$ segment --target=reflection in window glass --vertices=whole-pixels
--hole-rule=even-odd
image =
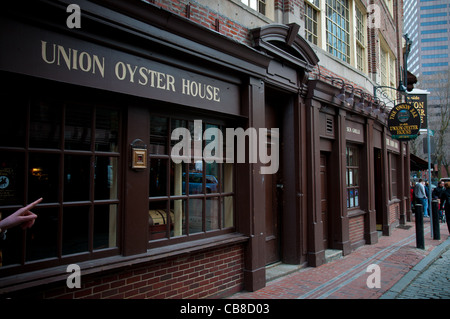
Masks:
[[[167,201],[158,201],[154,202],[149,202],[149,234],[150,240],[165,238],[167,237],[167,229],[168,225],[167,224],[170,220],[167,213]],[[169,226],[172,228],[172,225]]]
[[[219,227],[219,198],[217,197],[209,197],[207,198],[206,199],[206,207],[205,205],[206,213],[205,211],[206,219],[206,231],[218,229]]]
[[[206,174],[205,178],[206,188],[206,193],[217,193],[220,191],[219,186],[219,179],[220,181],[219,172],[219,164],[215,162],[211,163],[206,163],[205,168],[206,166]]]
[[[231,196],[225,196],[223,200],[223,209],[222,207],[223,215],[223,219],[222,224],[224,228],[226,228],[233,227],[234,223],[233,204],[233,197]]]
[[[45,202],[58,202],[59,184],[59,170],[60,154],[52,154],[32,153],[29,157],[29,200],[35,200],[43,196]]]
[[[170,203],[171,219],[173,227],[171,227],[171,237],[176,237],[184,235],[186,235],[186,200],[178,199],[180,200],[172,200]]]
[[[150,121],[152,125],[150,136],[150,144],[153,150],[149,153],[150,161],[149,219],[149,240],[187,236],[208,231],[234,227],[233,196],[233,163],[219,163],[207,160],[201,157],[195,159],[196,147],[201,147],[205,155],[220,156],[223,148],[222,144],[215,143],[217,135],[215,131],[223,131],[223,127],[198,120],[194,121],[157,117],[152,116]],[[173,162],[169,155],[179,140],[174,140],[167,144],[171,134],[167,127],[169,123],[172,130],[178,128],[187,128],[189,132],[191,141],[191,161],[177,164]],[[165,220],[168,211],[170,213],[168,219],[169,225]],[[164,152],[159,148],[164,146]]]
[[[188,216],[189,224],[189,234],[193,234],[195,233],[202,232],[203,230],[203,199],[189,199],[189,218]]]

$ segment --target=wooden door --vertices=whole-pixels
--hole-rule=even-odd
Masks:
[[[320,173],[321,193],[320,195],[321,201],[322,225],[323,223],[323,243],[325,249],[329,248],[329,231],[328,196],[328,190],[327,167],[327,159],[326,155],[322,153],[320,157]]]
[[[266,260],[266,264],[271,264],[281,260],[281,242],[280,238],[281,234],[281,221],[283,202],[282,204],[283,189],[281,157],[283,152],[282,150],[283,146],[281,133],[280,131],[279,142],[280,165],[277,174],[268,174],[264,175],[265,183],[265,190],[266,212],[265,216],[266,234],[265,238],[266,240],[265,250]],[[276,100],[268,99],[266,106],[266,126],[268,129],[273,128],[280,128],[279,120],[280,118],[279,113],[281,108],[278,104],[278,107],[274,106],[280,101]],[[271,153],[271,149],[272,145],[270,139],[270,135],[269,133],[268,144],[268,154]]]

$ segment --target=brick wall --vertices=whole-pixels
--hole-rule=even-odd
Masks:
[[[389,206],[389,225],[394,224],[398,222],[400,217],[400,204],[399,202]]]
[[[359,216],[351,217],[349,220],[349,235],[350,241],[352,245],[359,245],[364,239],[364,215],[357,215]]]
[[[146,2],[152,3],[168,11],[186,18],[207,28],[218,32],[223,35],[245,44],[251,45],[251,39],[249,29],[231,19],[208,7],[199,4],[191,0],[146,0]]]
[[[27,297],[49,299],[185,299],[189,298],[195,299],[231,294],[243,290],[243,245],[236,245],[170,259],[156,263],[151,263],[138,267],[100,274],[83,276],[83,272],[81,269],[81,288],[67,289],[65,281],[56,285],[38,287],[20,291],[20,298]]]

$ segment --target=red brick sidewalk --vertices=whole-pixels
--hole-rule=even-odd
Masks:
[[[391,236],[382,236],[375,245],[366,245],[357,249],[350,254],[340,259],[315,268],[309,267],[269,282],[266,287],[255,292],[241,292],[229,297],[233,299],[320,299],[324,298],[337,299],[377,299],[386,292],[410,270],[449,236],[446,224],[440,224],[441,240],[433,240],[430,234],[430,223],[428,218],[424,218],[425,238],[425,250],[416,248],[415,222],[406,223],[409,229],[399,228],[394,229]],[[372,273],[366,272],[369,264],[378,264],[381,272],[381,288],[367,288],[367,279]]]

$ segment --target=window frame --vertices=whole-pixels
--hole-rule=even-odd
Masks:
[[[24,160],[22,176],[21,197],[20,202],[0,206],[0,211],[3,211],[3,218],[35,199],[29,189],[31,185],[30,177],[34,170],[31,169],[32,162],[29,158],[43,155],[57,158],[58,166],[55,170],[55,177],[58,184],[56,197],[49,202],[45,200],[33,210],[38,216],[50,212],[55,219],[55,234],[53,238],[55,249],[49,256],[34,259],[26,247],[32,245],[30,237],[37,235],[37,223],[30,230],[22,230],[19,226],[9,230],[7,239],[17,239],[21,242],[16,244],[20,247],[20,252],[12,264],[0,266],[0,275],[5,276],[53,267],[70,263],[101,259],[120,255],[121,243],[122,190],[123,158],[122,154],[123,140],[123,111],[119,105],[98,99],[94,96],[88,101],[82,98],[73,98],[73,96],[83,96],[89,90],[81,89],[77,94],[72,90],[70,95],[65,95],[67,86],[56,84],[49,85],[52,89],[47,90],[44,83],[40,83],[24,97],[22,92],[18,92],[17,83],[12,79],[11,84],[11,90],[5,90],[1,98],[3,103],[9,97],[21,101],[24,111],[21,120],[24,126],[23,146],[0,146],[0,151],[7,154],[20,155]],[[52,103],[61,109],[59,116],[58,141],[59,145],[54,147],[37,146],[31,143],[32,131],[31,113],[36,107],[45,103]],[[88,219],[87,224],[87,238],[83,239],[88,248],[64,254],[64,210],[84,207]],[[83,156],[89,164],[89,187],[87,191],[88,197],[84,199],[70,199],[65,197],[64,187],[66,187],[65,171],[67,164],[67,156]],[[66,110],[70,107],[76,107],[81,105],[85,106],[90,113],[90,122],[86,127],[90,128],[89,149],[70,149],[66,148],[67,124]],[[117,115],[117,143],[113,150],[106,151],[96,149],[99,124],[97,114],[99,109],[115,111]],[[114,177],[115,181],[113,186],[115,195],[109,198],[98,198],[96,194],[96,179],[97,173],[95,164],[99,158],[111,158],[115,159]],[[96,247],[95,240],[96,227],[94,223],[96,215],[95,207],[101,207],[110,206],[109,217],[114,216],[115,222],[109,224],[108,247]],[[111,233],[114,237],[112,243],[110,237]],[[28,80],[22,77],[23,82]],[[112,206],[116,207],[111,211]]]
[[[154,112],[150,112],[149,117],[160,117],[167,118],[168,125],[166,143],[166,150],[165,154],[153,154],[149,151],[148,157],[149,169],[152,165],[152,160],[162,160],[167,161],[166,186],[165,195],[155,196],[151,196],[149,187],[148,201],[149,203],[149,215],[151,210],[150,206],[152,203],[165,202],[166,216],[167,212],[171,210],[171,201],[181,200],[184,208],[183,214],[186,221],[189,217],[189,201],[194,200],[202,200],[202,230],[194,233],[189,233],[189,221],[184,226],[185,228],[180,235],[175,235],[174,231],[171,229],[172,225],[168,223],[165,224],[165,236],[161,238],[152,238],[149,228],[147,243],[147,248],[169,247],[175,244],[187,242],[191,242],[205,238],[236,232],[236,175],[237,171],[234,158],[232,163],[218,163],[219,175],[222,179],[224,175],[225,165],[232,165],[232,179],[231,183],[232,191],[225,190],[225,181],[219,181],[219,191],[214,193],[208,193],[206,187],[206,182],[202,182],[202,193],[198,194],[189,194],[189,183],[187,183],[185,190],[185,194],[172,194],[171,189],[171,181],[170,170],[173,163],[170,155],[172,150],[173,145],[178,143],[177,140],[171,141],[172,124],[173,120],[180,120],[188,123],[197,120],[202,120],[202,133],[204,133],[206,125],[213,125],[221,127],[223,135],[227,127],[227,121],[205,116],[195,116],[185,112],[181,115],[171,115],[174,113]],[[206,222],[206,201],[213,198],[217,198],[219,202],[218,209],[218,228],[208,230]],[[226,198],[232,198],[232,226],[223,225],[225,217],[223,213]],[[205,159],[202,157],[202,176],[204,181],[206,181],[206,168]],[[182,171],[189,174],[189,165],[194,164],[182,162]],[[207,141],[202,139],[202,152]],[[150,135],[150,148],[152,148],[152,139]],[[150,168],[149,170],[149,183],[151,183]],[[170,212],[169,220],[173,213]],[[170,232],[174,233],[172,237]]]
[[[325,50],[330,54],[342,61],[351,64],[352,60],[351,56],[352,54],[351,45],[353,41],[351,33],[351,16],[352,11],[351,0],[325,0],[325,33],[326,37],[325,46]],[[337,7],[337,3],[345,8],[346,15],[340,14],[339,10],[333,7]],[[329,11],[333,13],[338,19],[334,19],[329,15]],[[342,33],[345,34],[348,41],[342,40]],[[343,48],[339,48],[339,43],[346,47],[344,51]],[[341,20],[343,20],[346,25],[342,26]],[[337,41],[334,44],[333,38]]]
[[[320,41],[321,37],[320,35],[321,31],[321,17],[320,0],[306,0],[305,3],[305,12],[304,17],[305,21],[304,25],[305,29],[305,39],[312,43],[316,45],[320,45]],[[316,29],[314,34],[314,28],[311,28],[315,25]],[[315,19],[313,18],[315,13]],[[309,15],[310,12],[312,16]]]
[[[366,54],[367,42],[367,14],[361,5],[359,1],[355,1],[354,3],[355,35],[355,67],[361,72],[365,73],[367,69],[367,58]],[[358,17],[358,12],[360,13],[360,17]]]
[[[360,209],[361,205],[361,173],[362,169],[361,156],[361,149],[357,145],[348,143],[346,146],[346,195],[346,204],[347,210],[351,210]],[[353,153],[357,155],[357,165],[353,165],[356,163],[349,163],[349,150],[351,149]],[[354,184],[355,178],[354,174],[355,170],[357,173],[357,184]],[[353,190],[353,196],[350,195]]]

